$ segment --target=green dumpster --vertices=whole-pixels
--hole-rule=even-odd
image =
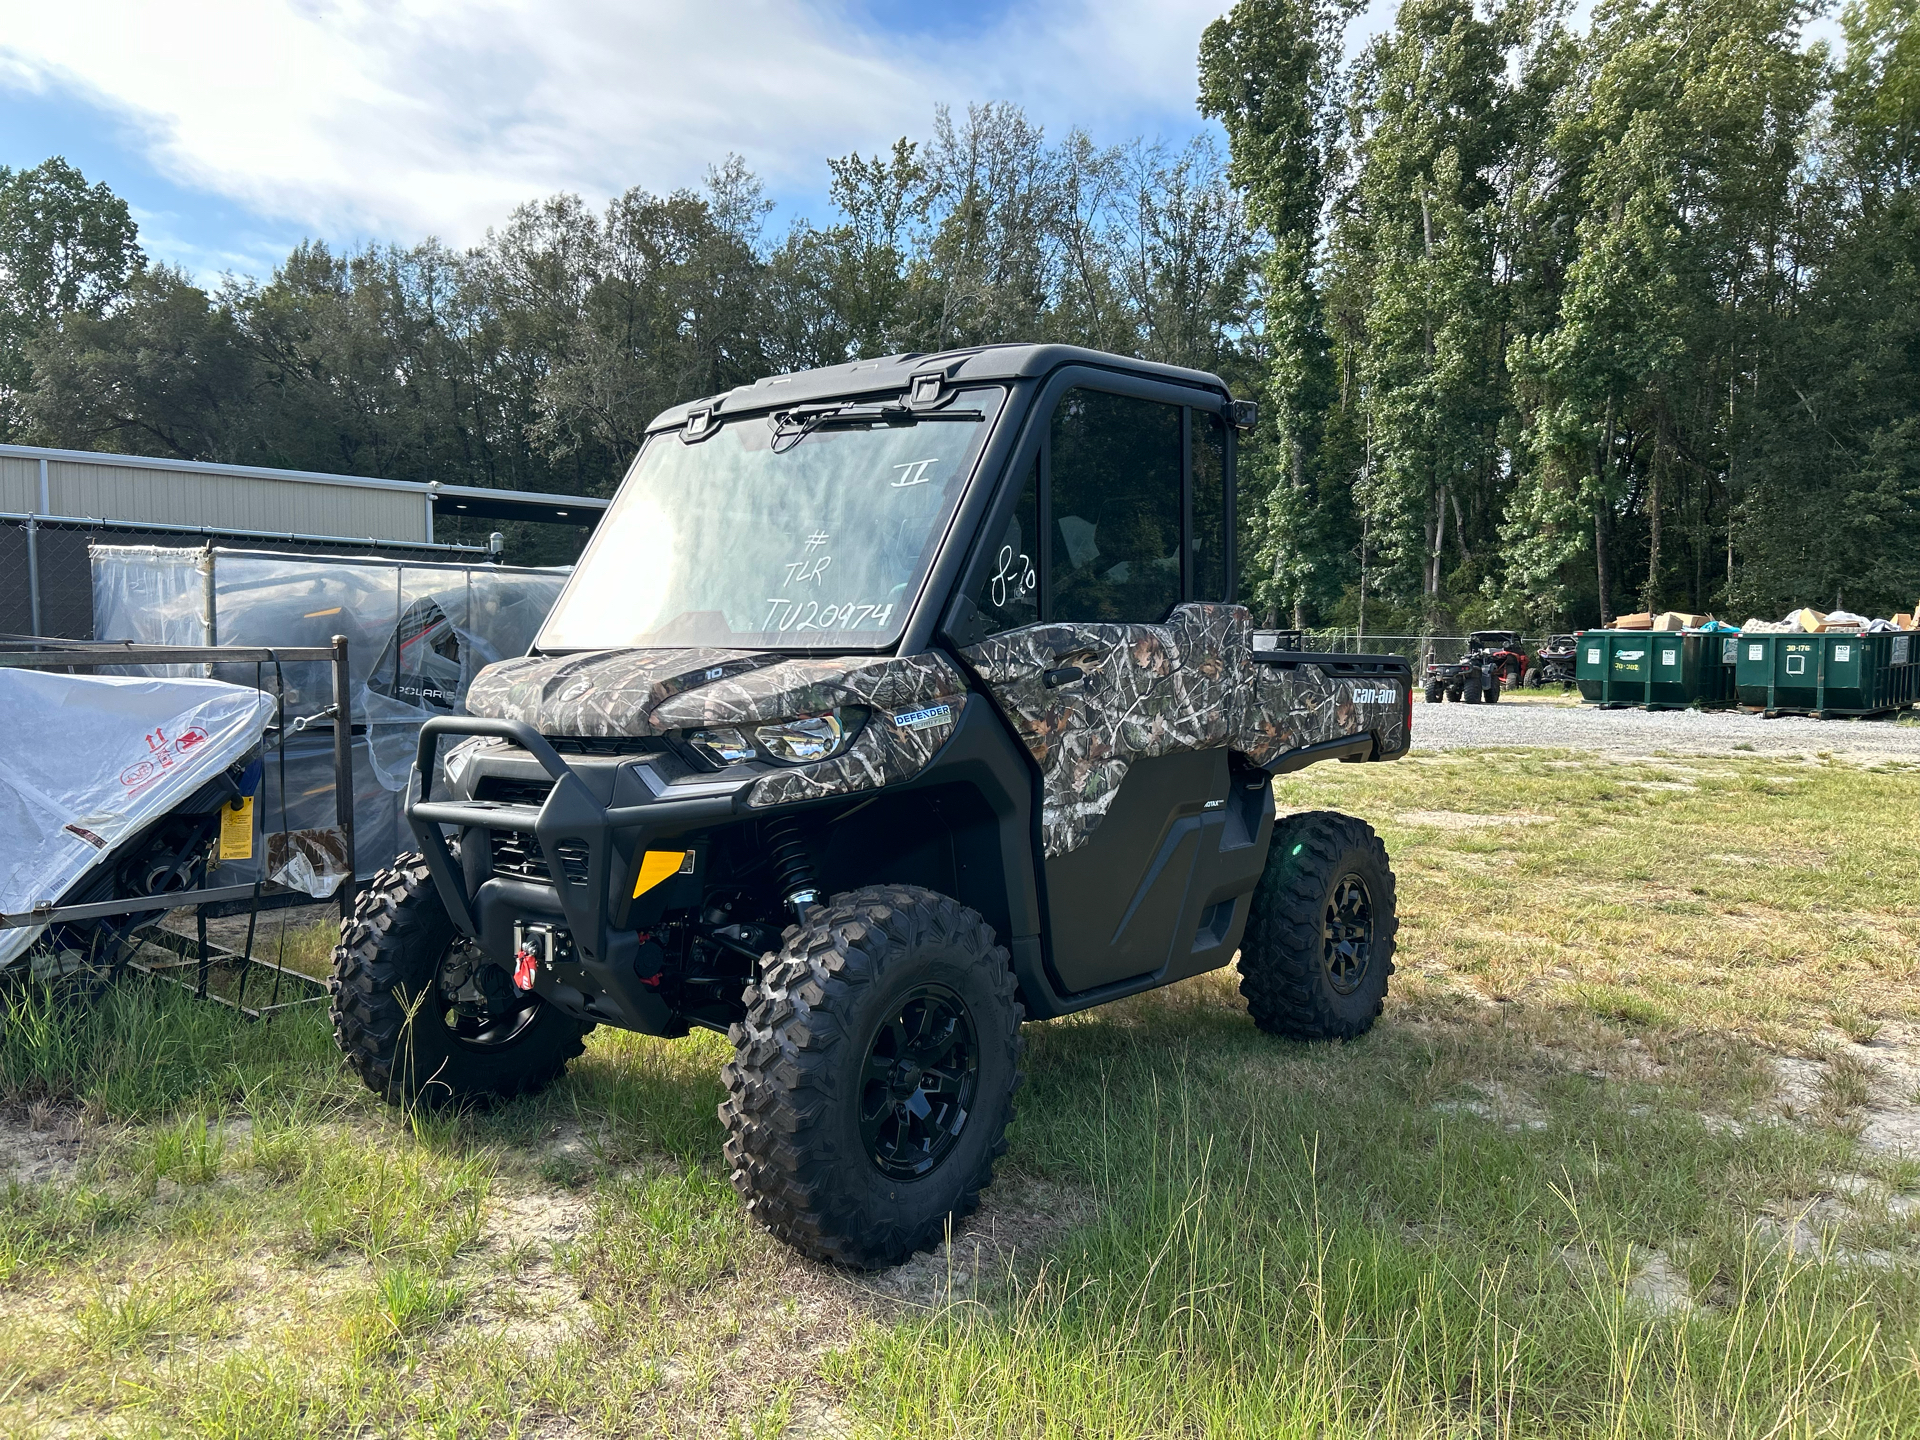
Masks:
[[[1575,677],[1584,700],[1605,707],[1638,706],[1655,710],[1731,704],[1734,697],[1730,668],[1733,637],[1724,634],[1670,631],[1585,631],[1576,637]]]
[[[1799,713],[1828,717],[1884,714],[1911,707],[1920,696],[1920,669],[1913,633],[1743,633],[1739,637],[1735,679],[1740,704],[1772,714]]]
[[[1647,677],[1650,670],[1649,651],[1652,632],[1596,630],[1580,632],[1576,637],[1576,683],[1584,700],[1607,708],[1646,704]]]

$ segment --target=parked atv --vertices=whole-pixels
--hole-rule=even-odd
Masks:
[[[1571,686],[1576,682],[1575,653],[1575,636],[1571,634],[1556,634],[1549,637],[1534,657],[1532,664],[1525,672],[1524,683],[1529,688],[1540,688],[1547,685]]]
[[[1021,1079],[1021,1027],[1238,962],[1254,1023],[1278,1036],[1353,1038],[1379,1016],[1395,953],[1395,881],[1384,846],[1365,822],[1326,811],[1275,818],[1271,779],[1321,760],[1395,760],[1410,744],[1410,667],[1401,657],[1303,653],[1293,635],[1258,631],[1234,597],[1233,504],[1236,434],[1254,415],[1213,375],[1065,347],[1018,345],[885,359],[766,379],[662,414],[529,655],[484,669],[467,695],[471,714],[425,724],[409,817],[422,848],[367,888],[335,954],[335,1036],[368,1085],[394,1101],[516,1095],[554,1080],[598,1023],[669,1037],[703,1026],[732,1040],[721,1115],[733,1181],[754,1217],[805,1254],[858,1266],[888,1265],[936,1241],[991,1181]]]
[[[1425,674],[1425,698],[1429,704],[1445,701],[1497,703],[1502,689],[1520,684],[1528,662],[1516,631],[1476,631],[1469,634],[1466,653],[1460,661],[1448,663],[1429,662]]]

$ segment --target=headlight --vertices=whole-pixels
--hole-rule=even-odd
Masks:
[[[837,716],[828,714],[762,724],[756,729],[755,736],[767,753],[775,759],[792,763],[812,762],[830,757],[840,749],[846,738],[846,731]]]
[[[726,727],[689,732],[685,738],[689,746],[706,759],[719,766],[727,766],[754,758],[756,753],[752,742],[737,728]]]

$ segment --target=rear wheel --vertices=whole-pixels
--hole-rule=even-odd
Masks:
[[[360,894],[334,953],[331,1011],[337,1043],[365,1083],[391,1103],[443,1103],[481,1097],[505,1097],[538,1091],[560,1075],[593,1026],[558,1011],[536,994],[516,992],[510,977],[455,929],[421,856],[413,853],[379,874]]]
[[[1481,674],[1476,670],[1469,672],[1463,681],[1458,697],[1465,703],[1479,703],[1481,699]]]
[[[810,1256],[866,1269],[892,1265],[941,1240],[948,1221],[973,1211],[1005,1145],[1019,1073],[1021,1011],[1006,951],[981,916],[944,896],[913,887],[883,885],[841,895],[786,932],[784,947],[745,994],[746,1019],[732,1030],[736,1058],[722,1070],[728,1097],[720,1108],[732,1178],[750,1213],[779,1238]]]
[[[1397,927],[1394,878],[1384,846],[1369,826],[1356,818],[1332,812],[1311,812],[1285,818],[1276,825],[1264,873],[1255,890],[1240,955],[1241,989],[1256,1025],[1271,1033],[1296,1038],[1352,1038],[1367,1032],[1381,1012],[1392,969]]]
[[[1436,681],[1427,685],[1425,689],[1425,703],[1434,704],[1442,703],[1445,693],[1445,687]]]

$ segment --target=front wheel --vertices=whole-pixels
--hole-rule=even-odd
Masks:
[[[531,992],[517,993],[509,975],[456,930],[420,854],[404,855],[360,892],[335,952],[330,1005],[336,1042],[368,1087],[391,1103],[442,1103],[536,1092],[555,1079],[582,1049],[591,1024],[573,1019]]]
[[[1493,677],[1484,685],[1481,697],[1484,703],[1497,703],[1501,697],[1502,684],[1498,677]]]
[[[1021,1010],[1006,952],[981,916],[944,896],[915,887],[881,885],[841,895],[786,932],[782,949],[745,993],[746,1019],[731,1030],[736,1056],[721,1072],[728,1097],[720,1108],[733,1182],[751,1214],[779,1238],[810,1257],[868,1269],[895,1264],[941,1240],[948,1221],[973,1211],[1001,1153],[1019,1083]]]
[[[1538,668],[1528,668],[1525,673],[1523,679],[1524,687],[1530,689],[1538,689],[1542,687],[1541,673]]]
[[[1395,881],[1384,845],[1370,827],[1358,819],[1332,812],[1310,812],[1287,817],[1276,824],[1264,872],[1255,890],[1240,953],[1241,989],[1256,1025],[1271,1033],[1296,1038],[1352,1038],[1367,1032],[1381,1013],[1393,964],[1396,931]]]

